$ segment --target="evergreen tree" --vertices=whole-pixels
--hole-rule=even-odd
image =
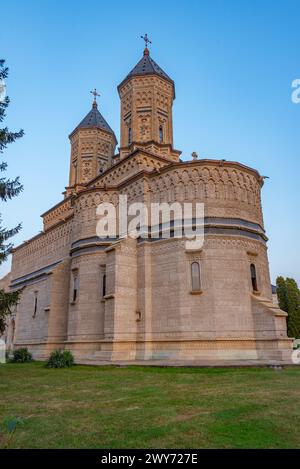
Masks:
[[[300,293],[299,289],[295,280],[291,278],[286,279],[287,298],[288,314],[289,314],[288,321],[288,335],[297,339],[300,338]]]
[[[277,292],[279,304],[280,308],[288,313],[287,326],[288,336],[295,338],[300,338],[300,291],[295,280],[291,278],[278,277],[276,282],[277,286]]]
[[[287,312],[288,309],[287,304],[287,292],[285,279],[281,276],[278,276],[276,282],[276,291],[278,299],[279,305],[279,306],[282,310]]]
[[[8,293],[3,290],[0,290],[0,336],[5,330],[7,316],[11,313],[12,308],[17,302],[19,298],[20,292],[16,292]],[[21,224],[11,229],[7,229],[2,226],[1,213],[0,216],[0,264],[6,260],[12,249],[12,244],[7,241],[21,229]],[[12,180],[4,177],[0,177],[0,199],[4,202],[18,195],[23,189],[18,177]],[[8,128],[6,127],[0,129],[0,153],[2,154],[8,144],[12,143],[23,136],[23,130],[16,132],[10,132]],[[6,97],[0,101],[0,123],[3,121],[6,115],[6,110],[9,104],[9,98]],[[5,61],[0,59],[0,82],[3,82],[8,75],[8,69],[5,65]],[[3,161],[0,161],[0,172],[3,173],[7,168],[7,163]]]

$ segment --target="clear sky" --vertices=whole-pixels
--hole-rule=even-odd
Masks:
[[[300,282],[299,256],[300,132],[300,105],[291,103],[292,81],[300,77],[299,32],[300,0],[227,0],[101,1],[11,0],[0,5],[0,57],[5,58],[10,69],[7,88],[11,101],[5,123],[12,129],[24,128],[26,136],[11,146],[3,155],[9,164],[8,176],[20,175],[24,186],[23,194],[7,204],[0,204],[5,226],[13,226],[22,221],[23,231],[14,238],[15,245],[30,238],[43,228],[39,215],[61,200],[61,193],[68,182],[69,152],[68,135],[91,108],[90,90],[95,87],[100,91],[99,108],[111,126],[119,136],[119,100],[116,87],[142,56],[143,43],[139,36],[147,32],[152,40],[151,56],[174,79],[176,86],[176,100],[174,106],[174,133],[175,147],[183,151],[183,159],[189,159],[192,151],[197,151],[200,157],[233,160],[257,168],[261,174],[269,176],[263,189],[263,201],[265,225],[269,239],[269,256],[272,281],[279,275],[295,277]],[[1,275],[10,270],[8,262],[1,266]]]

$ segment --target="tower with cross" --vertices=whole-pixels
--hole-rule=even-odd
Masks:
[[[135,66],[118,87],[118,91],[121,99],[121,135],[120,160],[130,152],[132,145],[147,147],[151,144],[154,152],[161,154],[173,161],[178,161],[180,153],[173,148],[173,122],[172,111],[173,101],[175,97],[175,86],[173,81],[152,58],[149,53],[148,47],[152,42],[147,33],[139,37],[144,41],[145,46],[142,58]]]
[[[69,185],[67,189],[67,194],[72,193],[83,184],[101,174],[112,165],[112,160],[117,142],[115,134],[98,109],[97,103],[97,99],[100,95],[95,88],[89,92],[93,97],[92,108],[85,117],[69,136],[71,143],[71,153],[70,172]]]

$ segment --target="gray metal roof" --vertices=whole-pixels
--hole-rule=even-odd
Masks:
[[[80,128],[84,128],[95,127],[102,129],[114,135],[115,135],[113,131],[99,111],[96,103],[93,103],[93,107],[90,111],[74,130],[73,132],[78,129]]]
[[[154,74],[159,76],[171,82],[171,83],[175,83],[173,81],[149,55],[149,51],[147,48],[144,50],[144,54],[142,58],[126,77],[123,81],[122,83],[128,79],[135,76],[148,75],[152,75]]]

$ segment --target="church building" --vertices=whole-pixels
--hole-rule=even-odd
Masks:
[[[118,86],[120,101],[120,147],[112,129],[99,110],[96,89],[91,109],[69,136],[71,146],[69,180],[61,201],[42,215],[44,231],[14,249],[9,284],[11,290],[22,289],[21,297],[7,332],[7,343],[10,348],[27,347],[36,359],[46,359],[54,349],[71,349],[77,362],[86,363],[152,360],[175,361],[191,361],[258,360],[266,362],[287,360],[291,356],[292,340],[286,336],[286,313],[273,304],[261,200],[262,178],[257,170],[236,162],[198,158],[195,152],[189,161],[181,161],[181,152],[174,148],[172,107],[175,97],[175,83],[150,55],[147,43],[142,58]],[[152,203],[194,202],[204,203],[204,245],[196,250],[187,249],[185,239],[172,235],[167,239],[159,235],[155,238],[103,237],[97,235],[97,206],[106,201],[118,207],[120,195],[127,196],[128,203],[140,202],[148,206]]]

